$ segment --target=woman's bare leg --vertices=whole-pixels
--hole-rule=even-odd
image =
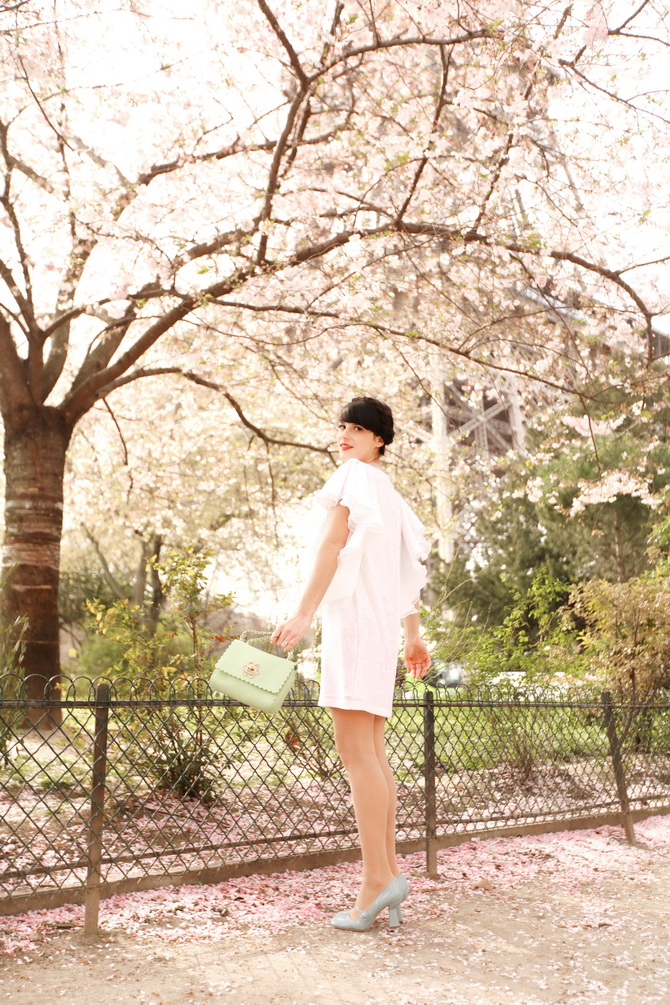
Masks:
[[[374,726],[375,748],[380,767],[386,780],[389,794],[386,828],[386,845],[387,861],[391,872],[395,877],[400,874],[396,856],[396,820],[397,792],[396,781],[388,760],[385,741],[385,729],[386,719],[376,716]]]
[[[383,736],[383,718],[364,711],[332,708],[336,746],[349,778],[362,853],[363,873],[361,887],[356,902],[358,908],[369,908],[377,896],[393,879],[396,874],[389,864],[388,847],[388,829],[390,815],[394,816],[395,806],[391,796],[388,775],[379,759],[377,735],[380,721]]]

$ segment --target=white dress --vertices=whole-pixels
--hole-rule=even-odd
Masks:
[[[317,495],[317,501],[328,510],[340,502],[349,509],[349,537],[338,558],[338,568],[322,602],[322,659],[319,704],[328,707],[363,710],[386,718],[391,714],[402,618],[415,611],[420,591],[426,580],[426,570],[422,563],[428,552],[423,526],[394,488],[387,474],[372,464],[350,458],[334,473]]]

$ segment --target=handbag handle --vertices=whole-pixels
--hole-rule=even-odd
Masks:
[[[240,638],[243,642],[252,641],[263,641],[270,642],[273,633],[264,632],[254,629],[248,629],[241,633]],[[279,649],[280,647],[273,644],[275,649]],[[290,652],[295,649],[295,645],[292,649],[286,652]],[[253,635],[253,639],[248,638]]]
[[[258,641],[264,640],[269,641],[271,638],[271,633],[263,632],[253,629],[247,629],[240,634],[239,639],[246,642],[252,636]]]

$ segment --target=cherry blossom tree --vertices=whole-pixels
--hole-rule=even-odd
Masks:
[[[590,4],[504,0],[470,3],[335,2],[308,4],[203,0],[195,17],[172,0],[56,1],[48,7],[37,1],[3,6],[1,32],[4,78],[0,101],[1,203],[0,405],[5,433],[5,613],[28,620],[24,663],[38,696],[44,679],[58,672],[57,592],[66,456],[74,432],[87,414],[128,385],[171,374],[212,387],[262,440],[307,445],[295,435],[268,435],[261,420],[250,420],[230,365],[249,354],[263,359],[279,386],[301,401],[304,414],[323,413],[338,358],[375,339],[430,394],[431,366],[468,366],[476,373],[522,374],[551,391],[584,393],[595,346],[620,344],[649,370],[655,357],[655,317],[667,310],[657,272],[664,255],[649,196],[659,132],[666,125],[656,83],[643,92],[644,67],[617,77],[618,61],[667,52],[667,29],[653,5]],[[635,154],[636,192],[622,207],[611,207],[611,188],[630,185],[630,169],[617,153],[625,141]],[[627,238],[643,225],[648,233],[644,246]],[[317,359],[311,374],[301,364]]]

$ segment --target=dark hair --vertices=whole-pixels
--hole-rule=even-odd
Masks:
[[[384,454],[386,445],[391,443],[394,438],[394,427],[392,411],[386,403],[371,397],[359,396],[354,398],[342,408],[339,417],[339,422],[346,422],[359,425],[364,428],[369,430],[383,439],[384,443],[379,450],[380,455]]]

